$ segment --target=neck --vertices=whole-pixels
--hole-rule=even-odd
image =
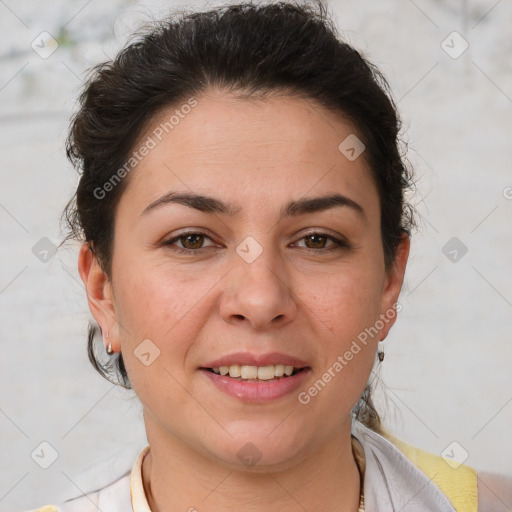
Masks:
[[[205,456],[166,432],[165,434],[153,425],[146,424],[148,439],[151,447],[142,464],[143,483],[147,499],[152,512],[170,512],[176,510],[195,512],[220,512],[237,511],[243,507],[244,512],[294,512],[300,508],[304,510],[335,510],[339,512],[354,512],[358,510],[360,491],[360,476],[352,451],[350,432],[350,420],[336,435],[316,447],[311,454],[295,464],[290,464],[285,470],[260,472],[234,470],[222,464],[218,460]]]

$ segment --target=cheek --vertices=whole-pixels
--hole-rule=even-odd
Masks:
[[[374,288],[365,288],[347,281],[338,281],[336,289],[325,295],[325,302],[317,301],[316,305],[317,325],[321,326],[322,334],[319,338],[319,347],[321,363],[317,369],[315,378],[308,387],[302,390],[301,403],[308,402],[308,406],[318,416],[331,418],[332,428],[337,428],[338,423],[350,412],[360,397],[367,383],[374,364],[377,338],[372,340],[371,329],[379,315],[379,300]],[[322,327],[327,326],[329,330]]]
[[[201,331],[209,317],[211,302],[207,299],[214,291],[220,277],[211,272],[182,272],[172,268],[167,264],[160,264],[147,257],[138,259],[134,256],[120,256],[117,260],[116,313],[120,325],[121,347],[127,371],[134,389],[143,396],[146,388],[150,389],[162,384],[173,390],[176,396],[181,395],[169,372],[180,382],[185,378],[188,351],[201,336]],[[145,366],[139,357],[144,346],[158,355],[150,365]]]
[[[117,275],[119,284],[116,290],[116,312],[118,321],[121,326],[121,350],[130,381],[136,393],[144,404],[152,404],[157,407],[165,407],[172,403],[177,407],[185,407],[188,397],[179,384],[185,381],[185,364],[187,352],[198,337],[202,326],[200,317],[206,314],[202,310],[201,299],[212,286],[208,279],[195,281],[193,285],[179,273],[164,270],[163,266],[147,265],[136,267],[136,261],[133,265],[126,259],[121,265],[132,271]],[[154,389],[161,389],[160,393],[155,396]]]
[[[334,274],[313,278],[305,278],[302,286],[304,301],[337,340],[346,342],[347,338],[355,337],[364,329],[375,322],[379,317],[381,297],[381,285],[379,276],[370,268],[362,266],[358,268],[353,267],[340,270]],[[311,293],[311,289],[315,289],[315,293]]]
[[[141,254],[140,258],[120,257],[117,261],[119,272],[117,276],[118,282],[116,298],[116,310],[119,314],[119,318],[132,328],[135,333],[148,335],[152,334],[156,337],[161,337],[173,333],[181,319],[188,320],[189,316],[205,296],[214,286],[218,278],[211,273],[205,272],[191,272],[173,268],[168,262],[161,263]]]
[[[339,399],[340,393],[357,399],[368,379],[369,374],[373,366],[377,339],[374,327],[380,315],[380,288],[378,276],[368,270],[360,269],[340,273],[328,279],[323,280],[323,292],[312,294],[306,304],[313,313],[312,317],[319,328],[319,339],[321,343],[322,361],[320,372],[325,375],[325,380],[331,382],[332,399],[336,403]],[[323,373],[330,372],[328,376]]]

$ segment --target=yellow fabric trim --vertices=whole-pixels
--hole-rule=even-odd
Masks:
[[[473,468],[463,464],[455,468],[451,467],[443,458],[406,443],[395,437],[388,432],[384,432],[384,436],[406,455],[409,460],[429,477],[441,490],[445,494],[452,504],[457,512],[478,512],[478,507],[477,471]]]
[[[52,505],[47,505],[32,511],[35,512],[58,512],[58,508]]]

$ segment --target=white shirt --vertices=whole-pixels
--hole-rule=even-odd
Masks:
[[[364,450],[365,458],[364,486],[365,508],[367,512],[456,512],[448,499],[434,483],[420,470],[396,447],[386,439],[355,420],[351,432],[361,444]],[[106,465],[107,469],[92,472],[91,482],[87,485],[82,482],[80,487],[85,492],[77,497],[68,500],[52,508],[38,509],[45,512],[151,512],[144,491],[142,479],[142,461],[149,449],[149,445],[139,451],[132,466],[112,479],[112,468],[117,464]],[[485,497],[479,496],[479,511],[497,512],[501,505]],[[99,485],[98,479],[104,483]],[[27,512],[38,512],[34,510]]]

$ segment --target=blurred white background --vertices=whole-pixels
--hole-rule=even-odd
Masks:
[[[454,440],[469,454],[465,463],[479,469],[512,475],[512,336],[512,146],[510,138],[512,123],[512,4],[506,1],[375,0],[367,1],[330,0],[329,4],[343,36],[383,70],[390,82],[404,122],[404,136],[409,145],[408,157],[416,171],[418,189],[413,201],[421,214],[419,230],[415,233],[402,299],[403,309],[386,342],[386,356],[381,373],[388,402],[379,404],[388,428],[405,440],[439,455]],[[61,241],[58,219],[77,182],[77,175],[64,156],[64,138],[87,68],[116,54],[134,28],[177,7],[200,9],[204,2],[50,0],[46,2],[0,0],[0,338],[0,511],[15,511],[51,503],[79,490],[72,483],[79,472],[115,455],[126,447],[142,447],[146,442],[139,403],[132,393],[115,388],[95,373],[86,357],[86,328],[90,315],[76,267],[77,247],[60,250],[43,263],[32,250],[46,236],[55,246]],[[58,452],[58,459],[46,470],[37,465],[30,454],[45,440]],[[49,32],[60,45],[45,59],[30,47],[42,32]]]

